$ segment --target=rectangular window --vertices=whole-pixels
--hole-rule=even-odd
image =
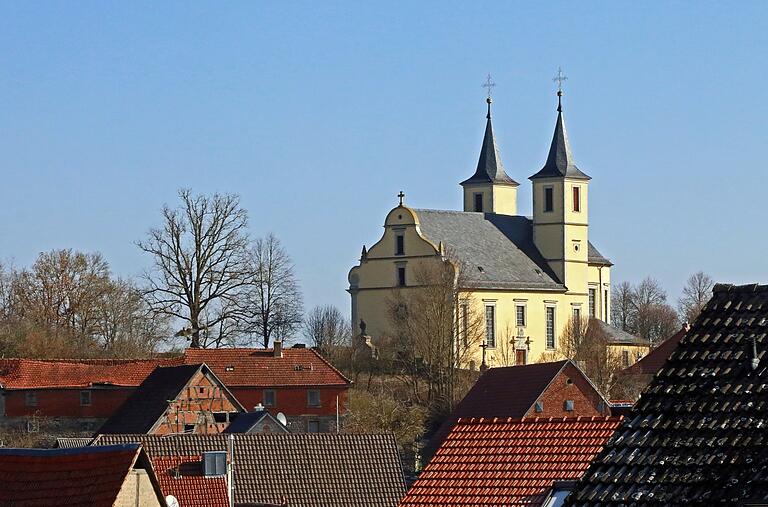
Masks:
[[[399,233],[396,237],[396,248],[395,255],[404,255],[404,235],[400,234]]]
[[[535,411],[536,413],[540,413],[543,412],[543,401],[536,401],[535,404]]]
[[[546,307],[546,349],[555,349],[555,307]]]
[[[525,305],[516,305],[516,323],[517,327],[526,327],[526,309]]]
[[[573,318],[575,322],[578,322],[580,319],[580,307],[573,307]]]
[[[567,411],[574,411],[574,407],[575,405],[574,400],[566,400],[564,404],[564,409]]]
[[[477,212],[483,212],[483,194],[481,193],[477,193],[475,194],[474,195],[474,211]]]
[[[485,308],[486,328],[486,344],[488,348],[495,348],[496,345],[495,340],[495,306],[491,305],[487,305]]]
[[[576,212],[580,212],[580,187],[574,185],[573,190],[573,211]]]
[[[321,407],[320,393],[318,390],[307,390],[308,400],[308,407]]]
[[[553,194],[554,190],[552,187],[546,187],[544,190],[544,212],[552,212],[554,207],[554,198]]]
[[[627,367],[630,365],[629,352],[630,351],[624,350],[622,352],[622,363],[623,367]]]
[[[276,391],[272,389],[268,389],[263,391],[263,399],[262,404],[266,407],[274,407],[276,404]]]
[[[468,335],[468,304],[461,304],[461,332],[465,349],[468,345],[469,338]]]
[[[35,392],[26,392],[25,395],[25,406],[32,407],[37,406],[37,397]]]
[[[604,310],[603,319],[605,322],[609,322],[609,294],[607,288],[604,292]]]
[[[596,289],[591,288],[588,290],[589,304],[589,316],[594,319],[596,315]]]
[[[91,391],[80,391],[80,405],[83,406],[91,406]]]
[[[319,421],[315,420],[310,420],[308,423],[308,433],[319,433],[320,431],[320,425]]]
[[[402,287],[406,286],[406,271],[405,267],[398,267],[397,270],[397,274],[398,286]]]

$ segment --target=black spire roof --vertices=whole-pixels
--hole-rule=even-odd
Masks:
[[[505,173],[501,159],[495,140],[492,124],[490,110],[492,101],[490,97],[486,100],[488,105],[487,122],[480,155],[476,171],[473,176],[461,183],[461,185],[476,183],[493,183],[517,186],[520,185]]]
[[[556,125],[547,160],[543,168],[538,172],[529,178],[530,180],[541,178],[564,177],[587,180],[592,179],[584,173],[575,165],[568,138],[563,116],[561,103],[562,91],[558,91],[558,113]]]

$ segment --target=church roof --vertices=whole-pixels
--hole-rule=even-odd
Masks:
[[[560,99],[562,92],[558,92],[558,114],[554,133],[549,152],[548,157],[544,166],[541,170],[529,178],[530,180],[542,178],[563,177],[588,180],[592,178],[584,173],[575,165],[566,130]]]
[[[490,112],[490,98],[486,127],[477,168],[473,176],[461,183],[462,185],[476,183],[492,183],[518,186],[519,184],[507,175],[504,169],[495,139]]]
[[[419,222],[420,233],[435,244],[442,242],[448,251],[453,252],[464,266],[465,287],[478,289],[504,289],[564,291],[565,287],[548,265],[533,242],[531,221],[528,217],[473,212],[415,209]],[[590,263],[594,262],[591,252],[596,252],[596,263],[610,263],[590,245]]]

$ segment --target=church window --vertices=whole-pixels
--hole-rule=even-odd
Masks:
[[[596,317],[596,289],[592,288],[588,289],[589,305],[589,315],[592,319]]]
[[[483,194],[481,193],[475,193],[474,196],[474,211],[477,212],[483,212]]]
[[[544,190],[544,212],[552,212],[554,207],[554,198],[553,194],[554,190],[553,187],[546,187]]]
[[[604,292],[604,312],[603,319],[605,322],[609,322],[609,294],[607,288]]]
[[[573,211],[576,212],[580,212],[580,187],[574,185],[573,190]]]
[[[396,248],[395,255],[403,255],[405,254],[404,249],[404,235],[399,233],[396,237]]]
[[[546,307],[546,349],[555,349],[555,307]]]
[[[578,322],[580,320],[581,314],[580,316],[581,308],[577,306],[575,307],[573,307],[573,318],[575,322]]]
[[[406,286],[406,268],[404,267],[398,267],[397,270],[397,276],[398,286],[402,287]]]
[[[526,309],[525,305],[516,305],[516,323],[517,327],[526,327]]]
[[[495,305],[486,305],[485,309],[486,329],[486,346],[489,348],[495,348]]]

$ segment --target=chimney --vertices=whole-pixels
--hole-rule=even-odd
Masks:
[[[275,339],[273,347],[274,351],[274,357],[277,358],[281,358],[283,357],[282,346],[282,341],[276,340]]]

